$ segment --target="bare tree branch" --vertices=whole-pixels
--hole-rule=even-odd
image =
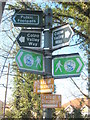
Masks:
[[[74,84],[82,94],[83,95],[88,98],[89,98],[89,96],[83,93],[83,92],[75,82],[72,78],[70,78]]]

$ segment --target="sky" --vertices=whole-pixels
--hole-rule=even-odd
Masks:
[[[62,103],[65,103],[72,99],[74,99],[79,96],[80,98],[81,96],[81,95],[77,88],[76,87],[73,83],[70,78],[66,78],[68,79],[55,79],[54,81],[56,85],[56,94],[58,94],[62,95]],[[66,54],[75,53],[79,53],[81,57],[84,62],[85,64],[87,60],[87,57],[83,55],[86,53],[78,47],[80,46],[75,46],[71,47],[72,44],[75,44],[75,39],[77,39],[76,36],[70,39],[70,45],[67,47],[66,47],[59,49],[52,54]],[[0,45],[0,49],[1,47],[2,49],[4,44],[7,45],[12,44],[12,41],[8,39],[7,35],[3,32],[2,33],[3,29],[8,31],[7,32],[11,35],[9,30],[9,29],[13,27],[12,26],[11,24],[6,22],[2,22],[1,26],[0,27],[1,27],[0,34],[0,40],[2,40]],[[87,89],[86,91],[87,85],[87,81],[81,79],[83,78],[80,77],[75,77],[73,78],[74,80],[81,89],[83,92],[87,93]],[[6,84],[6,82],[7,76],[5,75],[1,77],[0,81],[0,100],[4,101],[5,95],[5,87],[4,88],[1,84],[4,84],[4,87]],[[9,76],[9,80],[7,94],[7,101],[13,100],[12,99],[12,89],[9,88],[12,87],[13,89],[13,77],[11,76]],[[3,65],[2,63],[4,63],[5,59],[4,60],[1,56],[0,59],[0,72],[1,72]],[[83,72],[80,74],[82,75],[86,78],[84,74],[83,73],[84,71],[87,77],[87,71],[85,66],[83,69]],[[8,59],[6,63],[7,67],[9,62],[11,65],[13,61],[9,60]],[[3,18],[5,18],[5,14],[6,14],[8,13],[4,11]],[[5,67],[4,72],[7,73],[7,68],[6,69]],[[2,54],[1,50],[0,52],[0,56]],[[11,13],[12,14],[13,14],[12,10]],[[8,49],[7,46],[6,47],[6,49]],[[18,33],[15,34],[18,35]],[[13,40],[15,39],[14,37]],[[10,71],[11,73],[11,68]]]

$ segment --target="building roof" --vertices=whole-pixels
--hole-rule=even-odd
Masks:
[[[65,108],[70,105],[71,106],[75,108],[81,109],[84,105],[88,106],[90,109],[90,104],[89,103],[90,99],[84,98],[77,98],[75,99],[70,101],[62,106],[64,108]]]

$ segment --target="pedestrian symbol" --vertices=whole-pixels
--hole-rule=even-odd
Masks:
[[[36,64],[36,69],[38,66],[39,65],[41,69],[41,61],[39,57],[37,55]]]
[[[56,69],[55,71],[56,73],[59,68],[60,72],[62,72],[62,70],[60,66],[63,66],[60,61],[59,59],[59,61],[56,65]]]

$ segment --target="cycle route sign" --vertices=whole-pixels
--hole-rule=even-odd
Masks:
[[[52,74],[54,78],[60,78],[75,77],[79,77],[82,70],[84,66],[84,64],[79,54],[77,53],[74,54],[62,55],[53,59],[52,62],[52,68],[53,66]]]

